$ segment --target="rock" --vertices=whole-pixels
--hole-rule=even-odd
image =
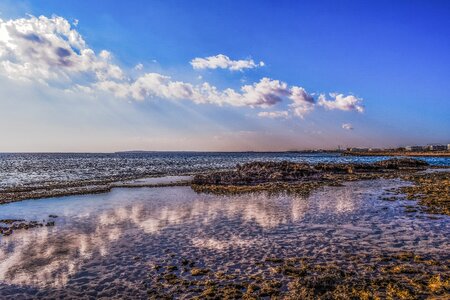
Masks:
[[[374,163],[375,166],[386,169],[405,169],[407,168],[422,169],[430,165],[427,162],[420,160],[408,158],[392,158],[394,159],[390,159],[381,161]]]
[[[305,177],[312,176],[318,172],[314,168],[307,164],[294,163],[285,161],[283,162],[255,162],[238,165],[235,171],[226,171],[203,175],[196,175],[193,180],[193,184],[236,185],[248,185],[269,182],[283,182],[296,181]]]
[[[11,235],[14,231],[21,230],[26,230],[37,227],[50,226],[54,226],[56,222],[52,221],[45,222],[45,219],[41,222],[35,221],[28,221],[21,219],[2,219],[0,222],[7,225],[6,227],[0,226],[0,234],[5,235],[3,236]]]
[[[285,182],[287,183],[309,181],[318,181],[323,180],[324,176],[344,174],[351,174],[349,175],[380,173],[396,170],[409,169],[407,170],[415,169],[420,170],[429,165],[426,162],[419,160],[407,158],[395,158],[370,164],[358,163],[338,164],[322,163],[314,165],[310,165],[305,163],[284,162],[252,162],[241,165],[237,165],[236,169],[232,171],[224,171],[207,174],[196,175],[193,180],[193,185],[229,185],[240,186],[255,185],[267,183]]]
[[[209,270],[208,269],[194,268],[191,271],[191,275],[194,276],[200,276],[205,275],[209,273]]]
[[[26,220],[20,219],[2,219],[1,218],[0,223],[8,224],[12,224],[16,222],[23,222]]]

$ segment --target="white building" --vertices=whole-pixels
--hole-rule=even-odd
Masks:
[[[406,151],[421,151],[426,150],[426,147],[420,146],[407,146],[405,147]]]
[[[445,145],[430,145],[429,148],[430,151],[443,151],[448,150],[448,144],[447,146]]]

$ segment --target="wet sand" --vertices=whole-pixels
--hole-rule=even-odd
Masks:
[[[12,218],[41,220],[56,214],[55,226],[30,228],[0,239],[0,295],[4,298],[21,298],[77,297],[154,299],[171,298],[266,298],[270,297],[335,298],[352,295],[362,299],[378,296],[382,298],[409,299],[431,297],[445,297],[449,295],[450,229],[450,216],[426,213],[420,210],[417,201],[407,200],[405,195],[392,192],[412,184],[398,179],[378,179],[361,181],[346,182],[341,186],[322,186],[307,195],[261,192],[233,195],[198,194],[189,187],[129,188],[114,188],[107,193],[15,202],[1,206],[0,219]],[[392,197],[396,197],[396,201],[386,201]]]

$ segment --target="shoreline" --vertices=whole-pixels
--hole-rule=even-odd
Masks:
[[[450,157],[450,152],[448,151],[436,152],[389,152],[385,151],[381,152],[356,152],[346,151],[341,153],[344,156],[397,156],[402,157],[400,156],[415,157]]]

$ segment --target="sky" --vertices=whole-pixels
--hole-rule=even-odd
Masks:
[[[278,151],[346,147],[390,147],[450,142],[450,1],[170,1],[124,1],[102,0],[85,2],[44,0],[36,1],[1,0],[0,8],[0,152],[110,152],[126,150],[187,151]]]

